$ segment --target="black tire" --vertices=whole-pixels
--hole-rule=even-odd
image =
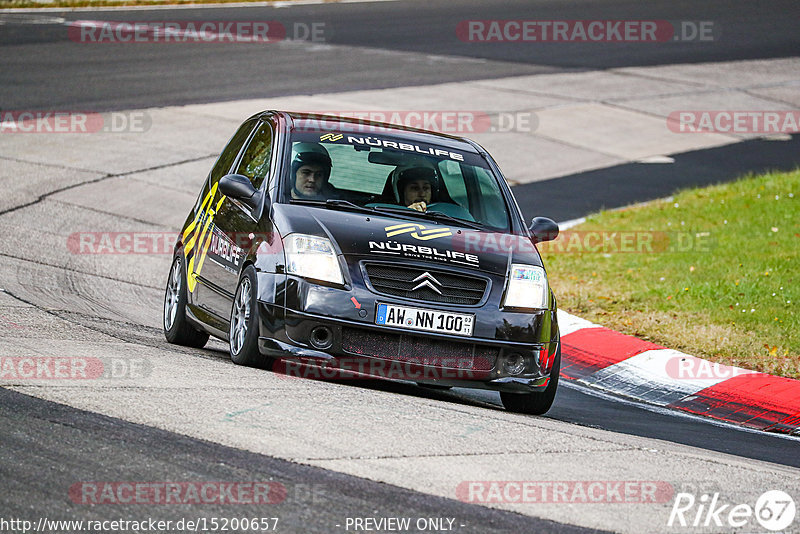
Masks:
[[[253,266],[249,265],[243,271],[238,284],[231,312],[229,332],[230,352],[231,359],[235,364],[266,369],[272,369],[275,360],[261,354],[258,347],[259,327],[259,315],[257,301],[257,281],[256,272]]]
[[[526,393],[522,394],[518,393],[500,392],[501,400],[504,406],[508,411],[533,415],[544,415],[551,407],[555,398],[559,380],[559,376],[561,357],[561,347],[559,342],[551,373],[551,378],[545,390],[540,392]]]
[[[166,338],[169,343],[196,348],[202,348],[209,339],[209,334],[198,330],[187,321],[186,314],[187,292],[186,276],[182,252],[178,252],[174,258],[169,274],[165,291],[162,324]]]

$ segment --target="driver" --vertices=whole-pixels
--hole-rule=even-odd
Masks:
[[[328,182],[331,174],[332,162],[328,152],[320,143],[299,143],[293,147],[293,157],[291,167],[291,197],[295,199],[303,199],[324,200],[331,197],[334,189]]]
[[[438,179],[434,169],[425,167],[412,167],[399,172],[396,176],[395,187],[395,194],[397,201],[401,204],[410,208],[421,212],[425,212],[428,206],[438,194]]]

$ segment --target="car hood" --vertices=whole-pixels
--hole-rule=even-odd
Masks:
[[[508,272],[509,263],[515,263],[542,266],[541,258],[529,238],[509,234],[477,230],[453,224],[412,217],[396,217],[303,205],[275,204],[273,208],[273,219],[282,238],[293,232],[328,237],[348,260],[373,259],[377,261],[403,261],[428,262],[451,267],[474,269],[503,276]]]

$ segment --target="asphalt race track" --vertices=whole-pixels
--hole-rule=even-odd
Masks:
[[[90,381],[32,382],[0,380],[0,519],[101,519],[279,517],[277,532],[347,532],[347,518],[450,518],[455,532],[678,532],[733,532],[731,527],[666,526],[675,494],[720,495],[724,503],[753,505],[764,491],[778,489],[800,498],[798,440],[745,430],[652,408],[565,383],[546,417],[528,417],[504,412],[497,394],[470,390],[434,391],[404,383],[358,380],[336,382],[293,378],[232,365],[224,343],[212,340],[203,351],[167,345],[159,325],[170,255],[76,255],[63,245],[71,234],[87,230],[171,232],[179,227],[222,143],[243,117],[169,108],[173,122],[139,145],[107,154],[107,136],[98,141],[51,136],[39,147],[0,133],[0,179],[5,193],[0,211],[0,355],[104,358],[121,366],[119,376]],[[260,7],[92,12],[0,13],[0,110],[49,109],[123,110],[491,79],[503,77],[629,67],[791,57],[798,54],[797,2],[557,2],[486,2],[462,1],[306,5],[279,9]],[[728,180],[745,171],[798,166],[798,135],[780,144],[757,139],[675,155],[675,167],[654,167],[633,162],[515,186],[519,202],[531,205],[546,192],[553,199],[546,214],[565,221],[595,210],[668,195],[675,187]],[[714,20],[727,38],[711,43],[669,43],[663,46],[552,44],[533,49],[508,43],[470,44],[452,38],[458,20],[513,18]],[[280,20],[288,29],[296,23],[323,22],[328,30],[325,44],[280,43],[266,52],[246,45],[210,44],[189,47],[124,44],[92,47],[70,41],[64,24],[76,20]],[[272,504],[90,504],[75,498],[70,487],[101,481],[143,483],[221,481],[274,483],[285,489],[284,499]],[[668,485],[673,492],[655,502],[530,503],[494,502],[484,505],[465,502],[457,489],[466,481],[650,481]],[[36,157],[39,150],[60,154],[57,160]],[[753,519],[747,532],[767,532]]]
[[[715,0],[698,4],[690,0],[641,3],[635,0],[594,2],[586,0],[569,2],[516,0],[500,2],[469,1],[431,2],[424,0],[362,4],[314,5],[277,9],[260,7],[139,11],[63,12],[53,11],[34,16],[26,14],[4,14],[0,43],[0,65],[5,83],[0,86],[2,109],[88,109],[99,111],[249,98],[404,86],[529,74],[622,67],[786,57],[797,55],[796,23],[797,5],[791,0],[765,2]],[[469,43],[453,38],[460,20],[514,19],[654,19],[672,21],[713,21],[724,38],[711,42],[672,42],[663,44],[611,43],[541,43],[534,47],[508,43]],[[188,20],[199,21],[275,20],[283,24],[291,38],[295,24],[323,24],[324,39],[311,50],[287,41],[265,53],[261,47],[206,43],[198,47],[158,46],[136,43],[101,46],[71,42],[63,23],[89,19],[116,21]]]

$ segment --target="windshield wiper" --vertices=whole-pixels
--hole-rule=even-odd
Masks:
[[[319,205],[323,205],[325,201],[321,200],[309,199],[300,199],[290,198],[288,203],[297,204],[304,204]]]
[[[476,229],[485,229],[484,225],[480,223],[463,219],[446,214],[441,212],[431,211],[427,211],[423,213],[423,214],[433,218],[438,219],[453,221],[458,224],[460,224]]]
[[[346,207],[363,211],[374,212],[374,208],[359,205],[347,200],[341,199],[329,199],[325,201],[326,206],[341,207]]]
[[[290,203],[297,204],[306,204],[329,208],[348,208],[352,210],[370,213],[375,213],[375,209],[359,205],[347,200],[339,199],[329,199],[325,200],[309,199],[290,199]]]
[[[451,221],[457,224],[476,229],[486,229],[483,224],[459,218],[440,212],[431,211],[421,212],[412,209],[383,207],[382,206],[374,208],[379,211],[386,211],[394,213],[400,213],[408,215],[413,215],[446,221]]]
[[[485,226],[479,223],[466,220],[455,217],[439,212],[420,212],[416,210],[398,206],[396,208],[384,206],[369,207],[365,206],[361,206],[350,201],[342,199],[329,199],[325,200],[311,199],[290,199],[290,203],[297,204],[305,204],[331,208],[345,208],[366,213],[385,212],[414,217],[426,217],[430,219],[437,219],[445,221],[451,221],[454,223],[476,229],[485,229]]]

